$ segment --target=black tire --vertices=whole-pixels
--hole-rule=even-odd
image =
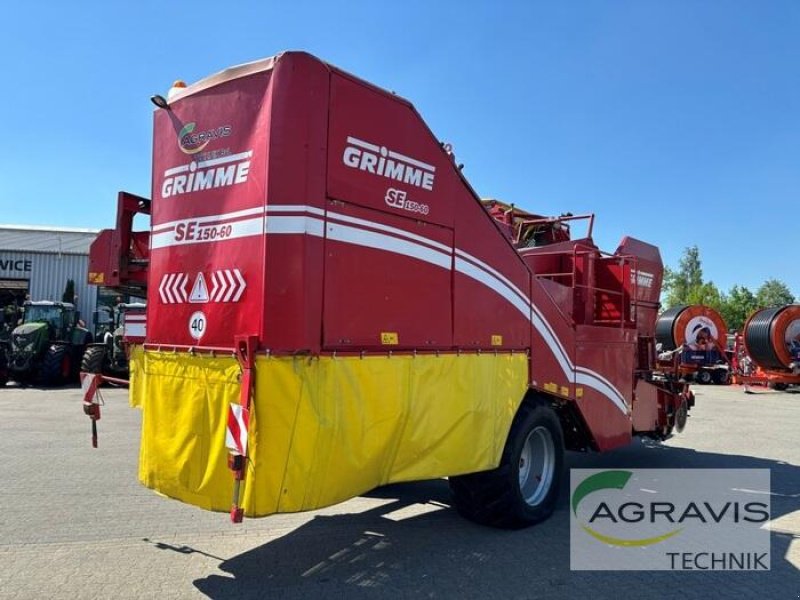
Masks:
[[[769,384],[769,387],[777,391],[784,391],[788,389],[788,384],[784,383],[776,382],[772,382],[774,383]]]
[[[554,411],[546,405],[524,403],[515,418],[507,439],[499,467],[493,470],[449,478],[453,505],[462,516],[481,524],[501,528],[515,529],[532,525],[548,518],[554,510],[563,476],[564,454],[563,435],[559,421]],[[551,468],[536,468],[537,456],[530,462],[528,484],[534,485],[534,491],[520,483],[520,475],[525,467],[522,458],[523,450],[529,437],[533,440],[550,440],[553,455],[547,463]],[[539,489],[543,477],[550,482]],[[525,499],[526,495],[530,498],[530,502]]]
[[[47,350],[40,370],[42,383],[46,385],[60,385],[66,382],[69,378],[72,371],[72,362],[71,357],[65,346],[61,345],[53,345]]]
[[[20,371],[12,372],[11,377],[12,380],[17,382],[22,386],[32,385],[36,380],[36,374],[35,370],[27,370],[25,371]]]
[[[714,371],[713,378],[714,383],[718,385],[726,385],[730,383],[730,375],[728,370],[722,369],[718,369]]]
[[[6,375],[0,375],[0,387],[5,387],[8,382],[8,376]]]
[[[705,370],[699,370],[695,375],[695,379],[699,384],[706,385],[712,383],[713,379],[712,372]]]
[[[106,348],[103,346],[88,346],[84,352],[82,357],[80,371],[89,373],[102,374],[104,369],[106,353]]]

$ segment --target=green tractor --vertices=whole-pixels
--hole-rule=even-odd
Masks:
[[[142,303],[123,303],[116,306],[113,310],[103,306],[95,314],[95,323],[98,341],[87,346],[82,357],[81,372],[102,374],[124,379],[129,378],[128,348],[124,339],[126,315],[135,314],[144,314],[146,305]]]
[[[37,382],[47,385],[57,385],[77,380],[81,358],[85,348],[92,340],[92,334],[79,323],[78,315],[73,304],[60,302],[43,301],[33,302],[25,302],[23,322],[12,331],[7,358],[7,368],[9,378],[24,384]]]

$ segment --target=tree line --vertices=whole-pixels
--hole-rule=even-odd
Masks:
[[[721,292],[713,282],[704,280],[699,249],[696,245],[685,249],[676,269],[665,268],[662,295],[662,304],[665,309],[680,304],[703,304],[717,310],[725,320],[730,331],[741,331],[746,320],[756,309],[795,303],[797,300],[785,283],[777,279],[767,279],[754,293],[745,286],[735,285],[727,292]]]

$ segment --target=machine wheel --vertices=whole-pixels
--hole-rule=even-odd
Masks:
[[[49,348],[46,353],[41,368],[41,376],[42,382],[46,385],[59,385],[64,383],[69,380],[72,372],[72,360],[65,346],[55,345]]]
[[[23,386],[32,385],[36,380],[36,375],[35,371],[30,370],[26,371],[22,371],[12,372],[11,379],[16,382]]]
[[[677,433],[681,433],[684,429],[687,422],[688,416],[688,403],[686,399],[682,400],[675,414],[675,419],[674,428]]]
[[[714,372],[713,376],[713,380],[715,384],[720,385],[726,385],[730,383],[730,371],[723,369],[719,369]]]
[[[777,391],[784,391],[788,388],[788,384],[784,383],[777,382],[769,383],[769,387]]]
[[[712,383],[713,379],[712,373],[708,371],[704,370],[699,370],[695,376],[696,380],[699,384],[706,385]]]
[[[0,375],[0,387],[5,387],[8,382],[8,377],[5,375]]]
[[[106,349],[104,346],[88,346],[83,354],[80,371],[89,373],[102,374],[105,361]]]
[[[563,473],[564,451],[563,435],[558,418],[552,409],[542,404],[523,404],[513,422],[502,456],[500,466],[493,470],[449,478],[453,504],[461,515],[480,524],[503,528],[521,528],[541,521],[549,517],[554,510]]]

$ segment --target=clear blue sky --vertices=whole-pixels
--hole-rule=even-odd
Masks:
[[[797,265],[800,217],[800,1],[711,1],[428,2],[31,2],[4,8],[4,30],[0,42],[2,138],[0,151],[0,223],[103,228],[113,224],[118,189],[150,196],[151,93],[164,93],[176,77],[191,82],[226,67],[292,49],[305,50],[412,100],[440,139],[451,142],[469,180],[483,197],[496,197],[543,214],[596,212],[596,241],[611,252],[625,233],[659,245],[666,264],[675,266],[685,246],[699,245],[705,276],[724,290],[738,282],[754,289],[767,278],[781,278],[800,296]]]

